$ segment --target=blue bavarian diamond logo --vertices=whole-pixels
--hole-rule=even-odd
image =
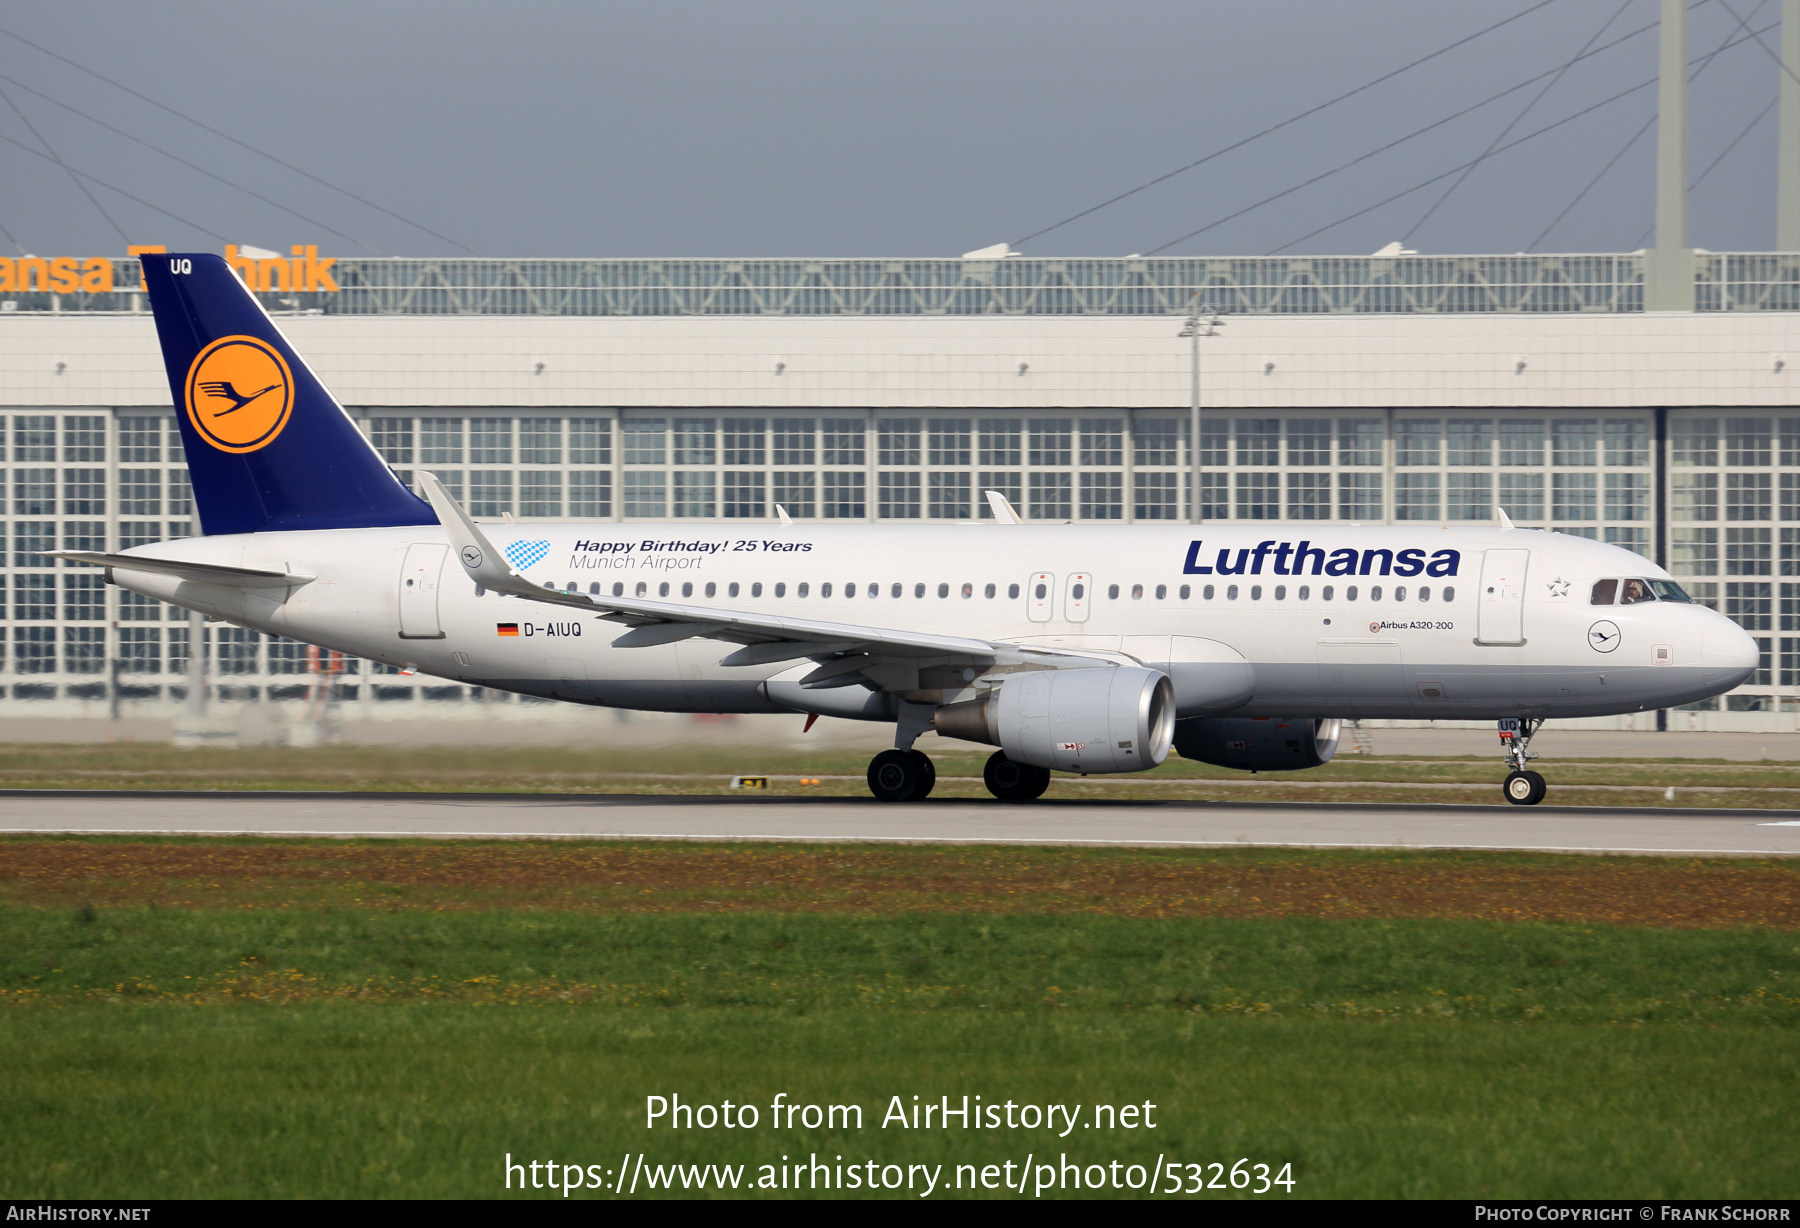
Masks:
[[[505,548],[504,555],[515,568],[524,571],[547,555],[550,543],[546,540],[516,541]]]

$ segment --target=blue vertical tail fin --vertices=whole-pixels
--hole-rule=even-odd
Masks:
[[[204,534],[438,524],[431,507],[407,490],[274,324],[222,257],[211,254],[146,254],[142,265],[190,471],[196,506]]]

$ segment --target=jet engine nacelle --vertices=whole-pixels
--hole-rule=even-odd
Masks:
[[[1135,667],[1096,667],[1079,669],[1034,671],[1008,675],[996,690],[983,698],[937,708],[933,727],[942,735],[1000,746],[1011,761],[1038,767],[1087,774],[1139,771],[1159,766],[1169,754],[1175,723],[1175,702],[1169,678],[1159,671]]]
[[[1224,767],[1255,772],[1294,770],[1321,766],[1332,759],[1338,746],[1342,723],[1340,719],[1232,718],[1198,718],[1176,722],[1173,745],[1181,757]]]

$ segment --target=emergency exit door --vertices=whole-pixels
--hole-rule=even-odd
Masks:
[[[1477,602],[1477,621],[1476,642],[1483,645],[1519,645],[1525,642],[1522,622],[1526,577],[1530,555],[1528,549],[1491,549],[1484,552]]]
[[[443,638],[439,617],[439,592],[440,578],[448,552],[447,545],[440,543],[413,543],[406,548],[399,588],[400,637],[405,638]]]

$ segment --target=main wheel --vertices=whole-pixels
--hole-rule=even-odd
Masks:
[[[1050,782],[1050,772],[1045,769],[1017,763],[1007,758],[1003,751],[996,751],[984,765],[984,784],[995,797],[1002,800],[1032,800],[1042,795]]]
[[[1542,801],[1547,792],[1547,783],[1542,776],[1534,771],[1514,771],[1508,775],[1503,784],[1503,793],[1509,802],[1516,805],[1535,805]]]
[[[915,749],[908,752],[913,758],[919,770],[919,780],[908,800],[918,801],[926,798],[934,789],[936,778],[935,765],[927,755]]]
[[[868,769],[867,780],[872,794],[879,800],[893,802],[912,800],[918,792],[923,782],[926,793],[935,779],[934,771],[929,784],[924,781],[925,771],[931,768],[929,759],[917,752],[889,749],[875,756]],[[924,760],[925,767],[921,769],[920,760]]]

